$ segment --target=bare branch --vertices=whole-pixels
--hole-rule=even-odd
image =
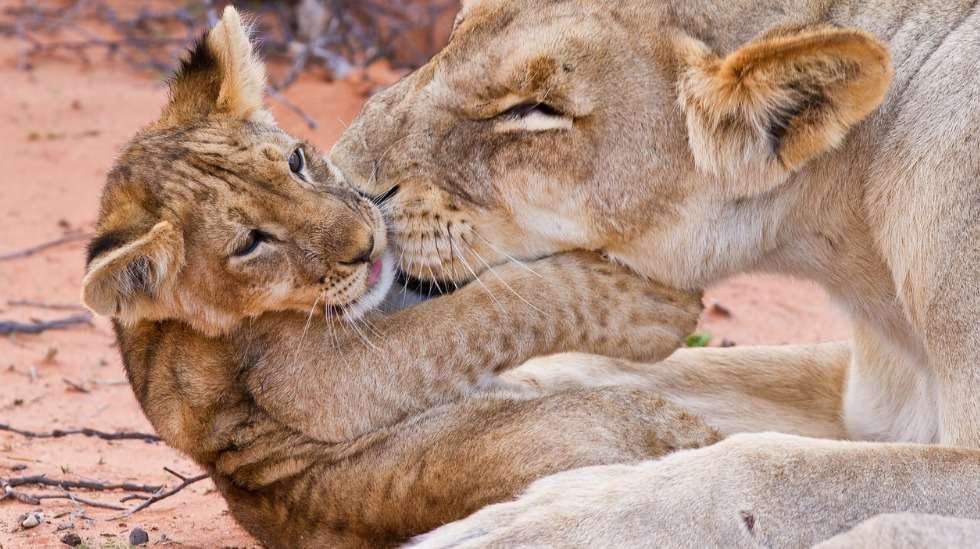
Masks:
[[[318,128],[318,123],[304,111],[294,103],[287,98],[278,91],[270,87],[271,88],[267,88],[267,94],[272,98],[279,102],[288,109],[300,116],[310,129],[314,130]]]
[[[59,438],[74,435],[81,435],[91,437],[96,437],[105,440],[142,440],[148,442],[156,442],[161,440],[159,436],[152,434],[122,431],[116,432],[105,432],[89,428],[71,429],[66,430],[58,429],[47,432],[36,432],[14,428],[7,424],[0,423],[0,431],[5,431],[14,433],[29,438]]]
[[[29,300],[8,300],[6,305],[17,307],[26,307],[53,310],[62,310],[83,311],[87,310],[83,306],[74,304],[55,304]]]
[[[68,499],[75,503],[86,505],[93,507],[124,511],[129,509],[122,505],[83,498],[66,491],[60,494],[53,494],[43,493],[37,494],[17,491],[8,486],[4,488],[3,492],[0,496],[0,501],[10,498],[29,505],[38,505],[42,500],[49,499]]]
[[[169,490],[159,492],[150,497],[138,505],[128,510],[124,513],[116,517],[109,519],[114,520],[132,515],[162,500],[170,497],[193,484],[209,477],[208,473],[190,477],[185,477],[174,472],[167,470],[172,474],[184,479],[179,485]]]
[[[59,329],[75,325],[91,323],[92,318],[92,314],[86,312],[60,319],[49,321],[33,322],[29,323],[13,321],[0,320],[0,334],[22,333],[29,334],[36,334],[53,329]]]
[[[28,485],[52,486],[64,489],[83,489],[99,491],[105,491],[118,490],[135,492],[155,493],[162,489],[162,485],[150,485],[126,482],[115,482],[84,480],[52,479],[42,474],[4,479],[0,479],[0,485],[14,487]]]
[[[88,240],[92,235],[87,233],[69,234],[68,235],[21,250],[0,255],[0,261],[6,261],[28,257],[32,256],[48,249],[66,244],[83,240]]]
[[[73,391],[85,394],[87,394],[91,392],[80,383],[72,381],[67,378],[62,378],[62,381]]]
[[[41,7],[40,3],[26,2],[21,6],[6,9],[7,20],[0,20],[0,34],[18,39],[22,45],[17,56],[18,68],[30,69],[32,61],[47,55],[69,54],[86,63],[92,62],[88,52],[101,52],[107,59],[120,58],[135,69],[172,74],[180,54],[195,42],[203,30],[217,22],[216,4],[235,3],[252,13],[256,22],[260,47],[264,55],[290,59],[291,68],[278,90],[288,87],[300,72],[315,67],[323,69],[334,79],[342,78],[353,69],[365,67],[379,59],[386,59],[394,68],[414,68],[424,63],[437,47],[435,38],[444,36],[447,29],[439,29],[439,24],[446,21],[445,14],[457,6],[457,0],[426,0],[419,2],[386,2],[366,0],[317,0],[253,2],[236,1],[215,3],[211,0],[193,0],[171,7],[146,1],[139,10],[116,9],[118,3],[101,0],[83,0],[60,7]],[[92,31],[107,26],[112,30],[108,37]]]
[[[166,471],[182,481],[176,486],[167,490],[161,486],[122,482],[118,483],[95,481],[56,479],[50,479],[42,475],[4,479],[0,479],[0,501],[11,499],[31,505],[36,505],[46,499],[70,499],[73,503],[125,512],[108,520],[114,520],[135,514],[162,500],[169,498],[191,485],[209,477],[208,473],[189,477],[165,467]],[[142,500],[138,505],[131,507],[118,504],[83,498],[69,491],[70,488],[100,491],[122,490],[147,493],[152,495],[128,494],[120,499],[120,503],[135,500]],[[32,493],[15,490],[15,487],[28,485],[56,486],[64,490],[62,494]]]

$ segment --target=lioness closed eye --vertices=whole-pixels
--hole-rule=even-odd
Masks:
[[[171,99],[160,118],[126,145],[109,175],[84,281],[83,300],[93,311],[112,316],[131,386],[148,418],[167,443],[188,454],[210,472],[237,520],[269,547],[385,546],[515,495],[531,481],[551,473],[585,465],[633,461],[717,441],[717,434],[698,419],[653,395],[626,388],[570,388],[552,394],[546,386],[527,391],[520,377],[494,377],[531,357],[563,350],[597,352],[628,358],[658,359],[670,354],[693,325],[700,308],[698,296],[656,286],[589,253],[570,254],[497,270],[455,293],[388,316],[371,312],[392,282],[391,262],[385,254],[386,225],[376,206],[338,180],[314,148],[280,131],[262,105],[263,73],[236,12],[229,7],[220,22],[194,50],[171,84]]]

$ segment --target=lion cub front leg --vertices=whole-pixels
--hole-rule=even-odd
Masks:
[[[463,307],[458,318],[464,318],[473,305],[473,295],[490,299],[484,306],[488,314],[500,313],[496,325],[481,328],[513,334],[518,330],[527,330],[520,339],[528,339],[531,345],[519,360],[506,366],[514,367],[533,357],[559,352],[592,353],[629,360],[656,361],[665,358],[682,345],[684,338],[695,328],[701,308],[700,292],[685,292],[652,282],[623,267],[613,264],[598,254],[576,251],[542,259],[531,264],[532,272],[510,265],[496,268],[466,288],[471,296],[448,296],[445,307]]]
[[[560,353],[552,355],[534,358],[509,371],[502,373],[494,382],[494,389],[508,390],[525,396],[540,396],[557,392],[582,388],[594,388],[615,386],[624,387],[651,388],[649,370],[657,366],[597,355],[581,353]]]
[[[637,360],[659,360],[672,353],[695,326],[700,309],[700,294],[682,292],[654,284],[592,253],[577,252],[550,257],[529,264],[533,272],[516,266],[500,266],[456,292],[386,316],[379,314],[367,317],[368,331],[324,326],[321,338],[301,336],[307,331],[298,323],[291,341],[283,341],[283,329],[275,332],[277,346],[296,350],[264,362],[248,372],[248,384],[257,402],[274,416],[310,436],[329,441],[347,440],[393,423],[406,416],[485,390],[497,375],[535,357],[569,350]]]

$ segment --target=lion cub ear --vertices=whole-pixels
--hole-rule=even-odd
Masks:
[[[678,35],[673,41],[683,63],[679,83],[679,98],[686,114],[690,145],[699,168],[733,183],[737,194],[763,192],[785,180],[788,175],[816,156],[840,144],[850,129],[872,112],[884,98],[893,75],[889,52],[881,43],[869,34],[856,30],[825,27],[796,28],[771,31],[724,58],[717,56],[703,43],[687,35]]]
[[[249,32],[235,8],[227,6],[221,19],[192,49],[189,55],[183,62],[170,84],[170,99],[159,124],[163,126],[172,126],[215,114],[221,114],[241,119],[249,119],[256,115],[265,116],[263,101],[265,86],[265,68],[255,53],[248,36]]]
[[[83,281],[82,302],[96,314],[128,320],[150,317],[159,317],[161,291],[175,278],[184,261],[184,250],[182,233],[169,222],[163,220],[143,234],[133,234],[126,231],[107,231],[96,237],[89,245],[89,261]]]

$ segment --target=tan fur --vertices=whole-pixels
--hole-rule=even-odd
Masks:
[[[881,547],[888,547],[894,549],[934,549],[938,547],[956,548],[963,547],[976,547],[980,542],[980,521],[932,515],[904,513],[880,515],[866,521],[849,531],[836,536],[815,546],[814,549],[877,549]]]
[[[315,150],[279,130],[261,110],[261,66],[254,57],[237,13],[230,7],[217,27],[199,44],[172,83],[172,100],[160,119],[126,145],[108,178],[84,284],[83,299],[95,312],[112,316],[129,381],[147,417],[165,440],[208,469],[237,520],[268,547],[386,547],[514,495],[535,479],[580,466],[638,461],[717,441],[721,437],[697,417],[651,393],[631,388],[567,387],[544,393],[495,376],[535,356],[568,349],[655,361],[670,354],[693,327],[700,309],[698,293],[672,290],[650,282],[591,253],[569,253],[524,265],[499,268],[454,294],[387,316],[365,310],[365,299],[387,289],[367,279],[377,260],[390,269],[391,258],[384,254],[386,226],[378,208],[337,179]],[[294,174],[286,158],[305,150],[307,168]],[[264,231],[264,241],[248,236],[253,229]]]
[[[714,485],[679,466],[665,477],[650,463],[630,473],[592,471],[593,485],[558,482],[519,500],[430,538],[430,546],[448,545],[472,534],[471,545],[524,542],[541,546],[712,545],[757,501],[774,500],[787,508],[755,523],[767,546],[808,545],[882,511],[977,513],[975,506],[980,449],[980,302],[976,274],[980,269],[980,148],[980,92],[972,62],[980,55],[980,14],[975,1],[888,0],[712,1],[482,0],[468,3],[446,48],[421,69],[371,100],[330,155],[351,183],[372,194],[399,188],[392,201],[395,247],[405,251],[403,267],[421,278],[465,280],[475,276],[460,264],[495,264],[573,249],[603,250],[615,260],[676,287],[701,288],[740,271],[762,270],[809,278],[821,283],[851,316],[855,330],[850,352],[814,347],[777,351],[729,350],[679,354],[645,381],[697,410],[727,432],[779,429],[794,433],[936,446],[851,445],[777,436],[732,438],[723,449],[699,449],[674,463],[731,453],[751,465],[762,452],[779,468],[778,479],[728,466]],[[897,466],[915,471],[907,484],[878,486]],[[846,472],[846,482],[808,465],[815,455],[828,456],[828,468]],[[675,483],[692,494],[673,501],[661,495]],[[712,503],[723,489],[740,495],[725,503]],[[521,102],[548,108],[505,111]],[[733,383],[732,372],[748,370],[744,382]],[[468,244],[447,252],[450,237]],[[943,464],[964,464],[954,472]]]

